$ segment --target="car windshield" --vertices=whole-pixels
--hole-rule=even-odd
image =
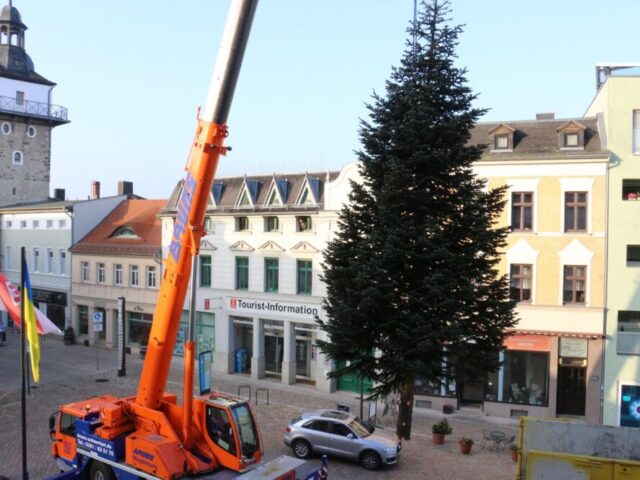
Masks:
[[[370,435],[375,431],[375,427],[371,424],[365,421],[358,417],[354,417],[354,418],[350,423],[349,421],[349,426],[353,429],[360,438],[364,438]]]
[[[241,450],[243,456],[247,458],[253,458],[259,448],[257,434],[257,429],[254,423],[249,407],[245,404],[242,404],[232,407],[232,413],[239,433]]]

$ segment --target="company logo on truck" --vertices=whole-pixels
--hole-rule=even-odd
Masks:
[[[169,249],[171,255],[177,264],[181,251],[181,244],[180,237],[184,234],[188,220],[189,213],[193,200],[193,195],[195,190],[196,182],[188,170],[184,183],[183,190],[179,199],[177,207],[177,212],[176,221],[174,226],[173,235]]]

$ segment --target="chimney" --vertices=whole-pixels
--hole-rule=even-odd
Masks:
[[[98,181],[92,181],[92,185],[91,196],[92,199],[99,199],[100,197],[100,182]]]
[[[55,189],[54,190],[54,197],[56,200],[63,201],[65,200],[65,189],[57,188]]]
[[[119,181],[118,184],[118,195],[128,195],[133,194],[133,183],[129,181]]]
[[[536,120],[554,120],[555,118],[555,113],[551,112],[547,113],[540,113],[536,114]]]

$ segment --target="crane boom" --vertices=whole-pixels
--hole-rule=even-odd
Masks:
[[[158,408],[162,402],[192,267],[191,260],[198,252],[201,238],[204,233],[203,225],[205,212],[219,158],[227,152],[224,142],[227,132],[226,122],[243,58],[258,0],[234,0],[229,13],[206,104],[199,119],[194,141],[192,145],[183,186],[177,206],[177,215],[167,256],[148,342],[147,353],[135,402],[142,407]]]

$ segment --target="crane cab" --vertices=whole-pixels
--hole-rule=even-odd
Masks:
[[[195,406],[196,410],[200,410],[198,416],[203,419],[202,426],[203,433],[209,446],[214,453],[217,460],[221,465],[235,471],[242,472],[253,468],[263,460],[263,446],[255,415],[248,402],[231,396],[217,392],[196,398]]]

